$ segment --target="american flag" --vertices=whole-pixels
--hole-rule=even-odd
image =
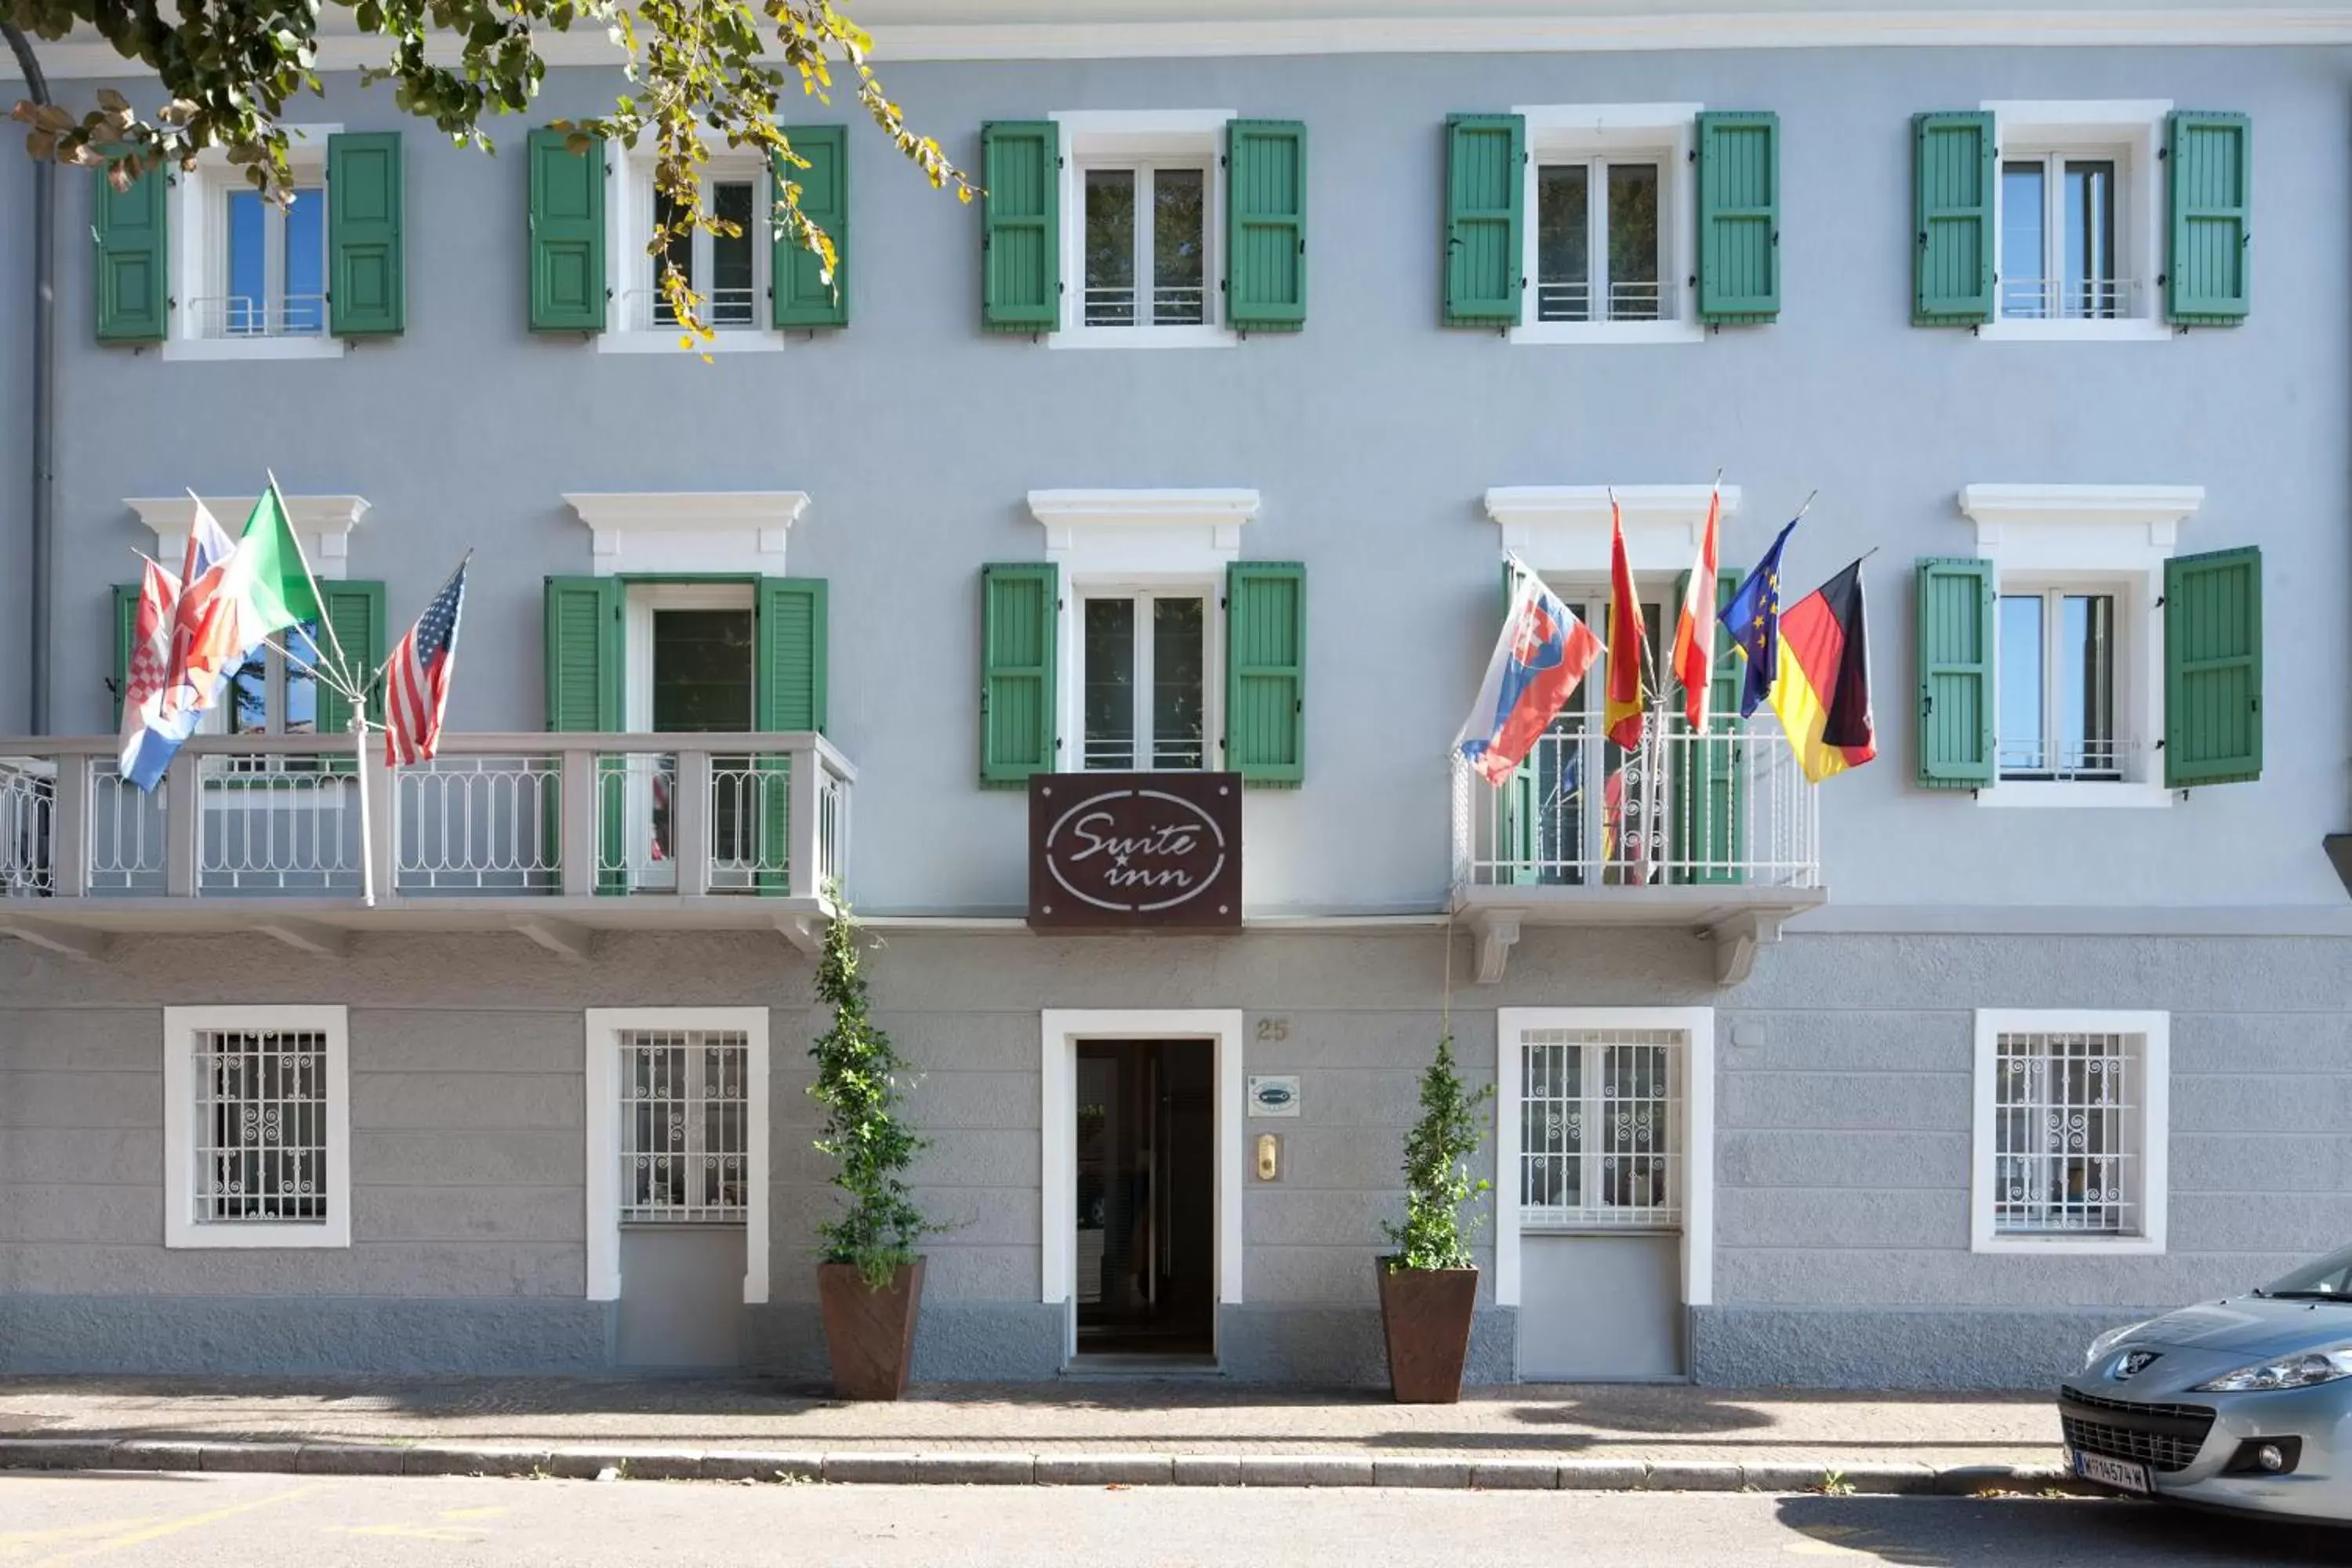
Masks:
[[[395,649],[386,669],[386,758],[388,765],[398,766],[430,761],[436,754],[457,638],[467,566],[463,562]]]

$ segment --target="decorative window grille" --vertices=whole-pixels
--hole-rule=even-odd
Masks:
[[[2000,1033],[1995,1064],[1995,1230],[2000,1234],[2138,1235],[2142,1166],[2139,1130],[2144,1073],[2137,1036],[2119,1033]]]
[[[205,1030],[195,1032],[194,1151],[197,1178],[194,1212],[197,1224],[325,1224],[329,1218],[327,1034],[317,1030]]]
[[[742,1224],[747,1215],[748,1054],[746,1037],[740,1030],[625,1030],[622,1036],[620,1217],[624,1223]]]
[[[1530,1031],[1522,1037],[1521,1225],[1528,1229],[1678,1230],[1683,1221],[1683,1109],[1687,1045],[1683,1031],[1669,1029],[1553,1029]]]

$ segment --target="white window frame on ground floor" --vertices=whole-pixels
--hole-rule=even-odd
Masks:
[[[1643,1030],[1680,1032],[1685,1039],[1681,1253],[1682,1299],[1685,1308],[1711,1306],[1714,1238],[1715,1012],[1707,1007],[1505,1007],[1496,1010],[1495,1181],[1495,1291],[1498,1307],[1520,1306],[1522,1231],[1520,1185],[1523,1038],[1527,1033],[1553,1030]]]
[[[770,1147],[769,1010],[765,1006],[608,1008],[584,1010],[586,1300],[619,1300],[623,1283],[620,1264],[620,1040],[625,1032],[636,1029],[730,1031],[744,1036],[747,1116],[744,1304],[761,1305],[769,1300]]]
[[[1076,1354],[1077,1283],[1076,1246],[1077,1047],[1081,1041],[1189,1039],[1211,1041],[1213,1052],[1216,1300],[1222,1307],[1244,1300],[1242,1197],[1245,1180],[1244,1015],[1241,1009],[1045,1010],[1041,1015],[1041,1300],[1065,1310],[1065,1360]]]
[[[163,1011],[163,1075],[164,1100],[164,1244],[168,1248],[349,1248],[352,1235],[348,1009],[341,1005],[166,1007]],[[323,1221],[200,1221],[197,1216],[195,1039],[204,1032],[316,1032],[323,1037],[326,1215]]]
[[[1972,1147],[1969,1201],[1971,1252],[1981,1254],[2068,1255],[2162,1255],[2167,1247],[2168,1179],[2169,1013],[2116,1009],[1979,1009],[1974,1013]],[[2132,1127],[2140,1169],[2133,1196],[2139,1216],[2139,1229],[2134,1234],[1998,1231],[1995,1184],[1998,1178],[1997,1075],[2001,1037],[2016,1035],[2122,1035],[2136,1038],[2138,1073],[2137,1123]]]

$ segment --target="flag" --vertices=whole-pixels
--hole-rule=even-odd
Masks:
[[[1640,744],[1643,726],[1645,697],[1642,662],[1643,618],[1631,572],[1622,524],[1622,510],[1612,496],[1612,589],[1607,629],[1609,637],[1604,726],[1612,741],[1629,750]]]
[[[267,637],[306,621],[318,622],[323,618],[310,573],[273,480],[268,493],[257,500],[239,540],[220,568],[199,590],[184,591],[170,682],[177,700],[200,710],[215,705],[229,677]]]
[[[175,610],[183,590],[180,581],[153,560],[145,563],[123,691],[120,692],[122,721],[120,774],[142,791],[152,791],[197,717],[193,710],[164,712]]]
[[[1672,659],[1674,670],[1684,689],[1685,713],[1692,731],[1704,734],[1707,725],[1716,634],[1715,597],[1719,566],[1719,486],[1712,494],[1696,558],[1687,579],[1675,628]]]
[[[1781,668],[1769,698],[1808,779],[1814,783],[1872,760],[1875,756],[1861,564],[1860,559],[1787,611],[1780,618]]]
[[[165,714],[184,713],[194,716],[212,705],[212,689],[198,690],[186,683],[190,665],[189,655],[197,640],[207,608],[215,600],[236,546],[200,499],[196,500],[184,552],[177,602],[172,612],[162,708]]]
[[[1510,609],[1471,713],[1456,740],[1456,749],[1489,784],[1500,788],[1517,768],[1600,655],[1600,640],[1533,574],[1519,570]]]
[[[1757,566],[1750,573],[1721,613],[1720,620],[1746,665],[1739,711],[1743,720],[1751,716],[1769,696],[1778,674],[1781,618],[1779,586],[1781,552],[1798,520],[1792,519],[1781,531]]]
[[[463,562],[395,648],[386,668],[386,764],[397,767],[432,760],[436,752],[455,658],[465,586],[466,565]]]

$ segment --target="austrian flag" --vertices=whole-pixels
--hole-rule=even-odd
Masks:
[[[465,585],[466,565],[463,562],[395,649],[386,668],[386,758],[388,765],[398,766],[430,761],[436,753],[456,650]]]

